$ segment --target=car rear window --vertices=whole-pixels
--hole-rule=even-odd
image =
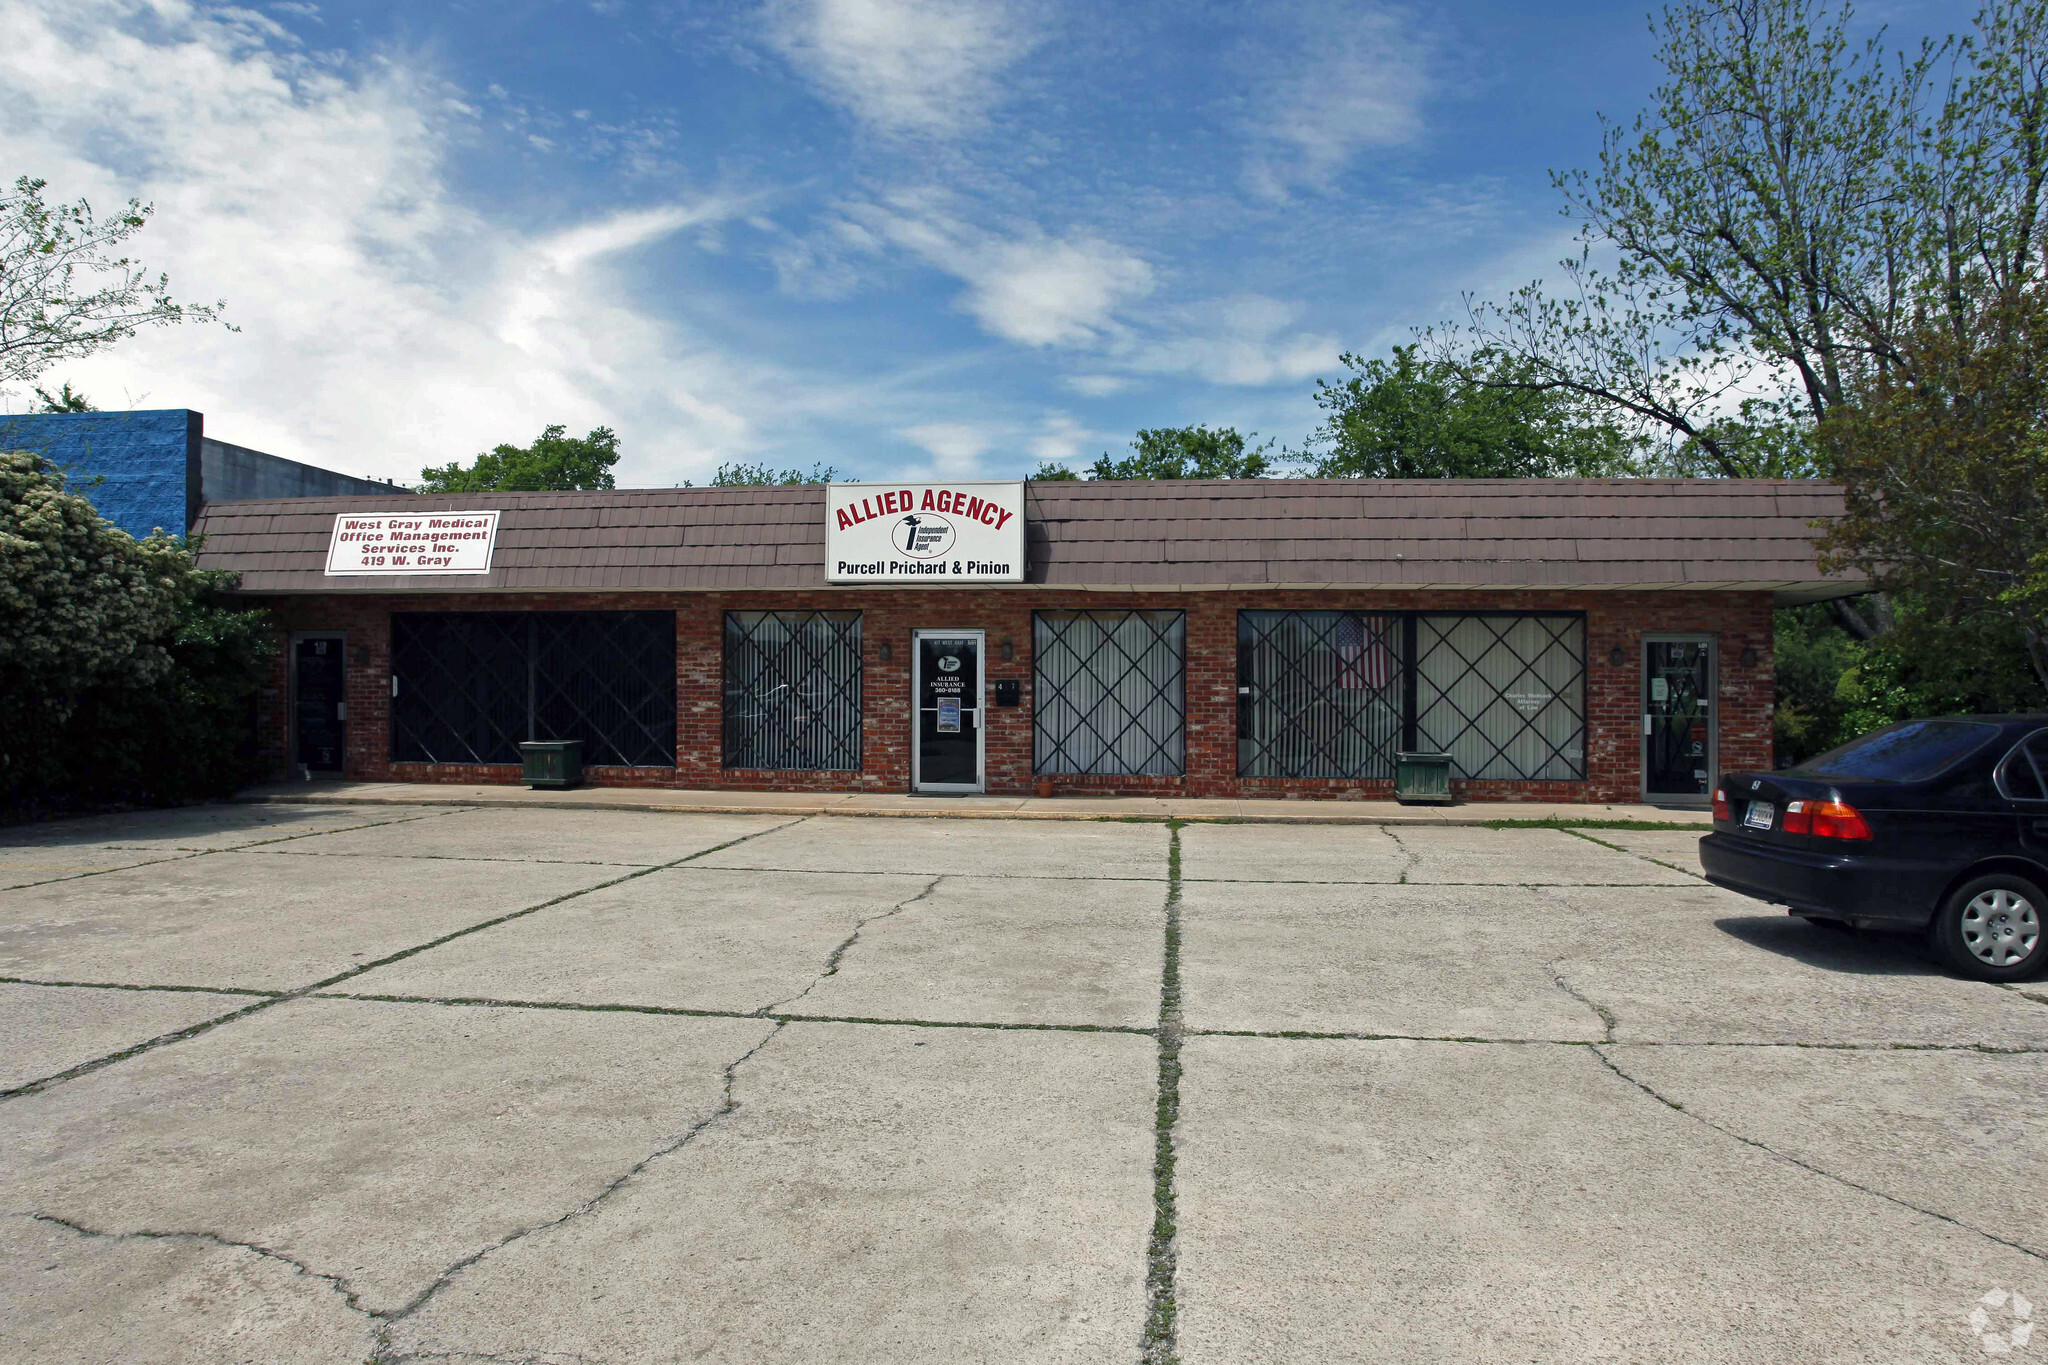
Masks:
[[[1818,778],[1912,782],[1926,780],[1982,748],[2000,732],[1996,725],[1952,720],[1910,721],[1871,733],[1788,770],[1794,775]]]

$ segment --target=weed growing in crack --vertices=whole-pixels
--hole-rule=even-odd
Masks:
[[[1177,1365],[1177,1222],[1175,1130],[1180,1102],[1182,1027],[1182,985],[1180,976],[1182,867],[1181,821],[1169,821],[1168,888],[1166,900],[1161,1000],[1158,1028],[1158,1086],[1155,1110],[1154,1219],[1148,1246],[1147,1271],[1147,1314],[1141,1346],[1142,1365]]]

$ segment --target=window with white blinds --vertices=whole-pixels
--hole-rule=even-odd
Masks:
[[[862,680],[861,613],[854,611],[730,611],[724,618],[723,766],[729,769],[859,771],[862,765]]]
[[[1166,611],[1057,611],[1034,613],[1033,729],[1035,773],[1058,775],[1181,775],[1185,764],[1185,613]]]
[[[1469,613],[1310,611],[1239,612],[1237,676],[1239,774],[1257,778],[1391,779],[1401,750],[1450,753],[1453,775],[1462,779],[1577,780],[1585,776],[1585,620],[1576,613]]]
[[[1585,774],[1585,622],[1579,616],[1423,615],[1417,621],[1415,706],[1417,747],[1451,754],[1454,774],[1473,779],[1580,779]]]

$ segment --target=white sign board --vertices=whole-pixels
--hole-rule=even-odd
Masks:
[[[911,583],[930,585],[1023,581],[1025,552],[1024,485],[1020,483],[937,483],[929,484],[833,484],[828,489],[826,540],[828,582]]]
[[[335,519],[325,572],[329,576],[436,574],[480,575],[489,573],[499,511],[465,511],[398,514],[338,514]]]

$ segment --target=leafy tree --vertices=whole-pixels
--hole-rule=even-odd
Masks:
[[[1078,472],[1069,467],[1048,460],[1042,462],[1037,470],[1028,477],[1030,481],[1077,481],[1081,477]]]
[[[45,413],[78,413],[96,411],[96,407],[82,393],[74,392],[67,380],[55,395],[38,385],[31,389],[42,405],[39,411]]]
[[[1266,454],[1273,442],[1247,450],[1246,438],[1230,426],[1212,430],[1203,425],[1172,428],[1140,429],[1131,443],[1132,455],[1115,459],[1106,452],[1092,463],[1088,476],[1100,480],[1219,479],[1256,478],[1269,474],[1273,468]]]
[[[43,200],[44,181],[22,176],[9,191],[0,190],[0,386],[30,381],[60,361],[85,357],[146,327],[217,319],[225,304],[179,304],[170,297],[167,275],[151,278],[140,263],[118,253],[123,244],[145,226],[153,209],[133,199],[112,218],[97,219],[86,201],[51,206]]]
[[[1443,354],[1480,367],[1504,357],[1515,365],[1511,383],[1590,397],[1667,434],[1680,462],[1726,476],[1810,473],[1808,430],[1847,401],[1859,366],[1917,371],[1926,318],[1935,328],[1965,326],[1987,296],[2007,292],[2038,271],[2048,159],[2048,0],[1991,0],[1969,34],[1888,58],[1883,34],[1852,44],[1848,6],[1818,13],[1813,0],[1679,0],[1658,23],[1665,77],[1648,109],[1626,125],[1607,125],[1598,172],[1554,176],[1582,232],[1559,289],[1535,282],[1498,303],[1470,302],[1469,328],[1436,333]]]
[[[223,793],[248,775],[236,753],[250,738],[248,707],[275,647],[265,613],[238,609],[224,596],[229,577],[195,569],[189,544],[158,534],[140,542],[101,519],[86,498],[66,488],[63,474],[38,454],[0,452],[0,806],[66,800],[164,800]]]
[[[1318,380],[1316,400],[1328,417],[1311,439],[1305,471],[1315,477],[1454,478],[1602,477],[1634,474],[1637,439],[1590,400],[1561,390],[1516,385],[1505,365],[1475,380],[1461,364],[1421,356],[1416,345],[1394,347],[1391,360],[1344,354],[1339,360],[1354,373],[1339,385]]]
[[[710,487],[810,485],[831,483],[840,476],[836,467],[817,463],[807,472],[800,469],[776,470],[766,464],[749,464],[742,462],[729,462],[720,465],[710,481]]]
[[[1866,366],[1850,380],[1858,399],[1835,409],[1819,429],[1820,444],[1846,484],[1846,515],[1828,529],[1821,542],[1825,567],[1860,569],[1882,588],[1940,604],[1945,614],[2000,622],[2020,640],[2043,689],[2048,689],[2048,283],[1990,308],[1970,326],[1929,319],[1911,339],[1914,366]]]
[[[612,489],[615,485],[612,470],[620,458],[617,436],[610,428],[599,426],[582,438],[567,437],[564,425],[552,423],[529,448],[503,443],[477,456],[474,464],[466,468],[456,463],[422,469],[422,482],[414,487],[419,493],[456,493],[490,491],[559,491]]]
[[[1821,604],[1776,612],[1774,737],[1778,764],[1790,765],[1892,722],[1927,715],[2038,710],[2044,706],[2042,688],[2028,666],[2018,630],[2010,621],[1950,610],[1903,593],[1891,598],[1888,627],[1868,642],[1849,636]]]

